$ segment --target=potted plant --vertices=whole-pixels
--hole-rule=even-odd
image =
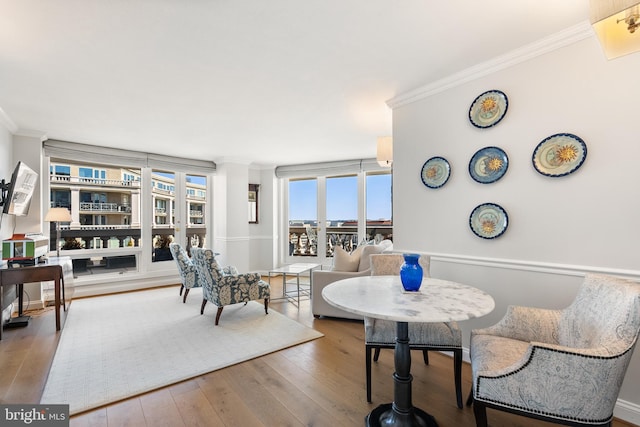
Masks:
[[[61,249],[64,250],[82,249],[82,245],[81,242],[76,239],[77,238],[66,237],[62,246]]]
[[[66,237],[62,246],[60,250],[76,250],[84,248],[82,244],[78,239],[70,237]],[[87,271],[88,258],[73,258],[72,261],[73,269],[74,273]]]
[[[154,240],[154,253],[153,262],[158,261],[173,260],[169,247],[173,240],[172,236],[168,235],[157,235]]]

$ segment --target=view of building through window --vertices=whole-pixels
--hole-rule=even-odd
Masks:
[[[364,172],[363,189],[358,183],[358,175],[301,179],[290,179],[288,188],[289,198],[289,256],[310,256],[333,257],[334,247],[339,246],[350,252],[363,242],[378,242],[384,239],[392,239],[392,219],[391,172]],[[364,194],[366,212],[358,213],[359,194]],[[319,212],[318,199],[325,201],[326,211]],[[359,224],[366,224],[364,231],[359,231]],[[324,243],[319,243],[320,236],[324,236]],[[317,224],[325,224],[324,231]]]
[[[141,199],[143,182],[141,169],[83,164],[52,158],[50,168],[50,207],[65,207],[71,211],[72,223],[61,225],[61,242],[51,242],[51,247],[60,246],[61,250],[78,250],[64,254],[72,257],[75,275],[106,273],[121,270],[137,270],[139,261],[132,249],[144,246],[141,238],[143,226],[151,229],[152,242],[148,244],[151,262],[173,260],[167,246],[176,239],[176,223],[186,224],[180,236],[184,239],[181,243],[187,248],[204,245],[206,233],[205,218],[207,195],[206,177],[161,171],[151,171],[151,200],[147,201]],[[145,221],[142,214],[142,205],[146,202],[153,213],[151,221]],[[51,224],[51,237],[55,240],[55,224]],[[181,199],[176,201],[178,187],[182,188]],[[176,217],[176,202],[182,207],[178,211],[182,217]],[[177,185],[176,179],[183,179],[183,184]],[[103,249],[109,249],[107,255]]]

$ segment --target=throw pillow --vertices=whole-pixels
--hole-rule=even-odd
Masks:
[[[383,252],[384,247],[380,245],[366,245],[358,247],[362,249],[358,269],[357,271],[364,271],[370,269],[370,254],[378,254]]]
[[[354,272],[358,271],[360,260],[360,254],[363,250],[356,249],[351,255],[341,247],[336,245],[334,252],[334,260],[333,271]]]

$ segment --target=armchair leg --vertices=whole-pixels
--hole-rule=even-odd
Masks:
[[[268,310],[269,298],[265,298],[264,300],[265,314],[268,314]]]
[[[218,307],[218,308],[215,320],[215,325],[217,326],[219,322],[219,319],[223,310],[223,306]]]
[[[202,315],[204,311],[205,306],[207,302],[207,300],[205,299],[203,299],[201,307],[201,311],[200,314]]]
[[[368,345],[365,346],[366,364],[365,362],[366,368],[366,386],[367,402],[371,404],[371,363],[372,351],[372,347]]]
[[[189,288],[185,288],[184,296],[183,299],[183,303],[186,303],[187,296],[190,290]]]
[[[376,363],[378,361],[380,353],[380,347],[376,347],[375,350],[373,359]]]
[[[487,420],[486,409],[485,405],[477,401],[474,401],[473,406],[474,414],[476,421],[476,427],[487,427]]]
[[[179,294],[181,297],[184,289],[184,284],[181,284],[181,286],[179,290]]]
[[[454,376],[456,392],[457,404],[458,408],[463,409],[462,398],[462,387],[461,383],[462,369],[462,350],[457,348],[454,352]]]
[[[468,398],[466,402],[466,406],[470,406],[472,405],[474,401],[473,396],[473,385],[472,383],[472,387],[469,394]]]
[[[423,350],[423,359],[425,364],[428,365],[429,365],[429,361],[428,350],[424,349],[426,350]]]

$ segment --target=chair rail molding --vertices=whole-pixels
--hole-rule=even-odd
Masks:
[[[570,276],[582,276],[586,273],[599,273],[623,277],[640,282],[640,270],[619,269],[606,267],[553,263],[528,260],[520,260],[474,256],[461,254],[451,254],[424,252],[413,249],[394,249],[394,252],[409,252],[430,255],[432,263],[437,262],[471,265],[505,269],[525,271]]]

